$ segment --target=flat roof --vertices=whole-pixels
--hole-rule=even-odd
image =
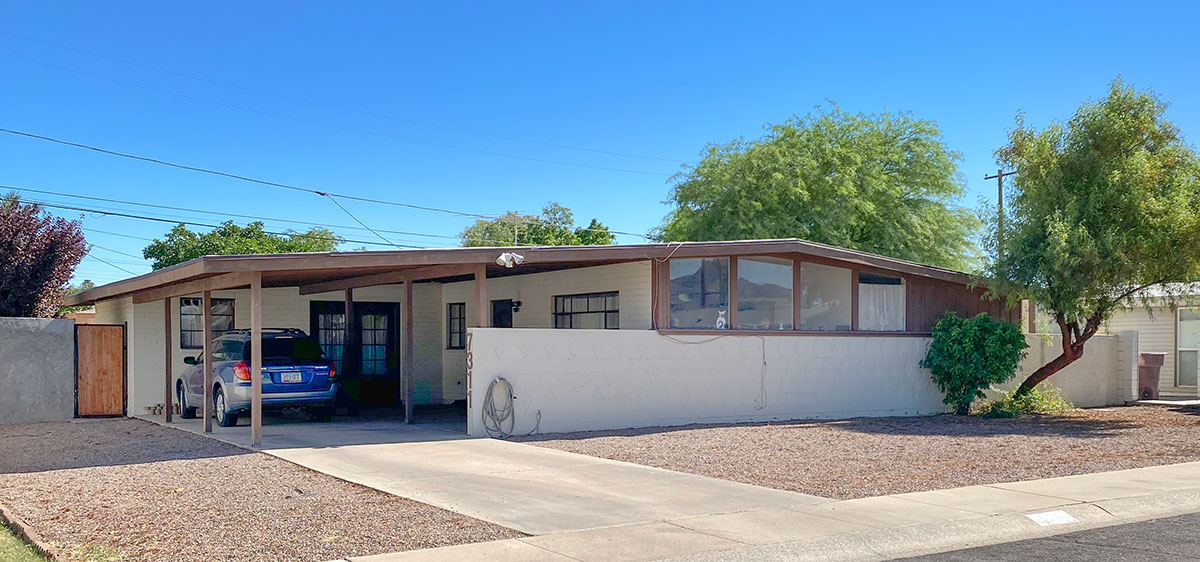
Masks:
[[[218,256],[205,256],[138,276],[102,285],[65,298],[65,306],[77,306],[227,273],[262,272],[263,287],[298,286],[434,266],[487,265],[489,277],[654,259],[740,255],[801,254],[845,262],[888,271],[963,284],[971,282],[970,275],[949,269],[798,239],[773,239],[767,240],[684,242],[598,246],[546,246],[464,247],[456,248]],[[502,252],[515,252],[525,257],[523,264],[512,269],[496,266],[495,261]]]

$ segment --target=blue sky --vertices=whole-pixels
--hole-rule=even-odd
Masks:
[[[1200,130],[1200,36],[1193,30],[1200,11],[1186,4],[1079,2],[878,4],[563,2],[476,3],[158,2],[7,2],[0,9],[0,30],[68,49],[0,33],[0,126],[167,160],[318,189],[479,213],[536,212],[550,199],[574,209],[578,223],[596,217],[618,231],[645,232],[662,222],[670,175],[696,160],[706,143],[761,136],[763,127],[832,100],[851,112],[907,111],[939,123],[950,146],[964,155],[960,165],[969,189],[964,206],[995,199],[995,185],[981,178],[996,169],[992,155],[1020,110],[1036,125],[1067,117],[1082,101],[1101,96],[1114,76],[1158,92],[1172,104],[1168,114],[1193,141]],[[186,172],[0,133],[0,184],[200,209],[346,225],[354,221],[321,197]],[[150,268],[134,254],[171,225],[87,214],[84,227],[98,257],[140,274]],[[347,201],[350,210],[372,227],[453,237],[471,222],[462,217]],[[30,198],[206,222],[215,217],[29,194]],[[94,259],[85,259],[76,276],[106,283],[129,275]],[[652,158],[610,155],[469,133],[454,128]],[[234,88],[94,57],[79,50],[239,86]],[[450,238],[391,236],[397,244],[452,245]],[[248,91],[261,90],[393,117],[385,118]],[[371,233],[342,229],[346,237],[372,241]]]

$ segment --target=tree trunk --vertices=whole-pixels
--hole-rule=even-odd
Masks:
[[[1051,361],[1035,370],[1020,386],[1015,393],[1015,396],[1020,396],[1028,393],[1040,383],[1075,361],[1082,356],[1082,344],[1078,353],[1065,351]]]
[[[1067,323],[1061,314],[1056,314],[1056,320],[1060,328],[1062,340],[1062,353],[1051,361],[1040,367],[1022,382],[1013,396],[1021,396],[1030,392],[1040,383],[1082,357],[1086,342],[1098,331],[1103,319],[1102,313],[1098,311],[1085,322],[1082,331],[1077,323]]]

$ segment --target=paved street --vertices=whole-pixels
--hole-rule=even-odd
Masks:
[[[1200,560],[1200,533],[1195,532],[1200,524],[1200,513],[1103,528],[1050,537],[964,550],[934,555],[902,559],[906,562],[969,562],[985,561],[994,562],[1027,562],[1031,561],[1058,562],[1127,562],[1177,560]]]

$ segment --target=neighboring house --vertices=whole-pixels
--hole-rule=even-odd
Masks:
[[[932,324],[947,311],[1019,320],[1019,311],[982,298],[964,273],[806,241],[792,239],[583,247],[467,248],[282,255],[209,256],[70,296],[67,305],[95,304],[97,323],[126,325],[128,413],[139,414],[164,401],[166,363],[175,374],[203,347],[203,291],[210,290],[213,332],[250,328],[256,309],[263,328],[301,328],[318,339],[347,381],[357,381],[359,403],[388,405],[411,391],[413,404],[446,404],[467,399],[470,431],[478,434],[479,407],[494,377],[503,376],[513,383],[522,415],[537,416],[542,431],[734,420],[916,414],[942,411],[941,396],[917,363],[923,356]],[[496,264],[506,251],[521,255],[524,262],[511,268]],[[414,384],[398,393],[406,368]],[[347,331],[346,307],[354,311]]]
[[[1157,291],[1150,291],[1147,295],[1150,306],[1140,305],[1118,309],[1105,327],[1109,333],[1128,331],[1138,331],[1138,351],[1142,353],[1161,353],[1165,355],[1160,374],[1159,391],[1163,397],[1197,396],[1200,347],[1200,307],[1182,306],[1175,308],[1167,305]],[[1194,287],[1184,291],[1181,301],[1186,303],[1200,301],[1200,287]]]

